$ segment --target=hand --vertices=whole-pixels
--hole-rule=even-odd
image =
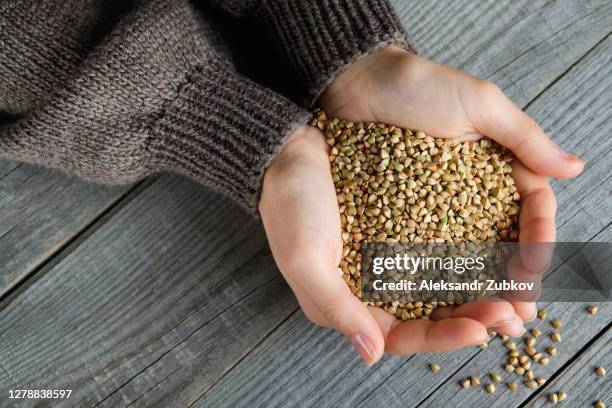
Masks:
[[[517,107],[495,85],[464,73],[432,62],[396,47],[388,47],[361,60],[338,77],[321,97],[321,105],[329,116],[362,121],[384,122],[408,128],[421,130],[435,137],[475,140],[485,135],[512,150],[518,159],[512,163],[514,177],[521,197],[521,212],[519,218],[519,241],[524,242],[554,242],[556,230],[554,220],[556,209],[555,197],[545,176],[564,178],[574,177],[583,170],[583,162],[563,150],[551,141],[537,124]],[[485,329],[516,336],[524,331],[523,322],[535,318],[536,311],[535,304],[530,302],[503,302],[499,301],[464,305],[436,310],[432,316],[441,323],[450,318],[465,318],[454,331],[448,330],[440,334],[440,338],[460,343],[457,339],[470,331],[481,332]],[[381,311],[373,311],[385,336],[387,351],[399,354],[414,352],[413,342],[425,336],[423,328],[427,323],[419,321],[401,322]],[[432,351],[433,344],[426,342],[425,347],[415,351]],[[501,316],[508,316],[507,322],[502,320]],[[469,345],[467,334],[464,345]]]
[[[351,292],[337,270],[342,254],[340,215],[330,167],[329,148],[322,133],[314,127],[304,126],[293,134],[266,171],[259,208],[271,249],[277,265],[294,292],[306,316],[316,324],[339,330],[348,337],[368,364],[380,359],[384,348],[384,340],[378,325],[365,306]]]
[[[302,127],[292,136],[266,171],[259,208],[273,255],[281,272],[291,287],[307,317],[316,324],[339,330],[350,340],[366,363],[371,364],[379,360],[385,349],[398,354],[425,351],[447,351],[471,344],[483,343],[488,337],[486,327],[495,327],[503,324],[514,325],[515,313],[510,305],[498,302],[488,309],[479,308],[477,304],[466,304],[451,311],[457,315],[437,321],[416,320],[402,323],[382,309],[364,306],[351,292],[339,273],[338,268],[342,253],[339,210],[331,174],[328,147],[320,130],[310,127]]]
[[[563,150],[547,137],[539,126],[508,99],[494,84],[412,54],[392,45],[359,61],[337,78],[328,88],[321,98],[321,104],[328,116],[363,121],[377,121],[423,131],[433,137],[475,140],[485,135],[510,149],[530,170],[539,175],[560,178],[573,178],[581,172],[584,162]]]

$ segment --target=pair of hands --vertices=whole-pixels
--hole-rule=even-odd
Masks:
[[[276,263],[295,294],[306,316],[316,324],[336,329],[348,337],[365,362],[370,365],[379,360],[384,352],[401,355],[410,353],[447,351],[488,341],[488,330],[519,337],[524,332],[523,322],[536,318],[536,305],[530,302],[476,302],[436,309],[429,320],[401,321],[379,308],[366,306],[353,295],[337,271],[342,253],[340,218],[329,162],[329,148],[322,133],[316,128],[304,126],[294,133],[266,172],[259,209]],[[513,175],[522,200],[519,220],[519,241],[524,242],[554,242],[556,229],[555,224],[556,200],[547,180],[547,176],[566,179],[577,175],[583,170],[583,162],[563,150],[550,140],[538,125],[518,108],[493,84],[409,53],[398,47],[390,46],[362,59],[338,77],[325,92],[320,102],[328,116],[361,121],[383,122],[421,131],[435,137],[475,140],[484,134],[512,150],[518,160],[512,161]]]

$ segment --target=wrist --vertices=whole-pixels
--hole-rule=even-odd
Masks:
[[[274,159],[271,163],[267,171],[284,168],[286,165],[307,159],[310,160],[314,159],[328,161],[328,153],[329,147],[325,141],[325,137],[319,129],[309,125],[302,125],[295,130],[286,140],[280,153]]]
[[[344,71],[333,80],[323,93],[320,99],[321,107],[328,113],[333,114],[342,110],[342,108],[358,99],[361,100],[373,93],[378,92],[380,87],[377,83],[381,80],[387,80],[401,70],[397,68],[407,65],[416,55],[396,45],[390,45],[375,52],[361,59]]]

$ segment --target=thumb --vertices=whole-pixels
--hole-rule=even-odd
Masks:
[[[475,89],[479,90],[472,96],[476,99],[470,106],[477,108],[471,112],[470,116],[479,133],[489,137],[512,151],[522,163],[539,175],[564,179],[574,177],[581,173],[585,163],[575,156],[565,151],[548,137],[536,122],[520,109],[493,84],[483,80]]]
[[[379,326],[367,308],[351,291],[339,274],[337,267],[333,263],[325,264],[319,261],[313,262],[303,262],[288,270],[285,276],[296,295],[309,319],[316,324],[338,330],[346,336],[366,364],[371,365],[378,361],[383,355],[385,345],[383,335]],[[304,259],[320,259],[320,257],[309,257]],[[306,303],[311,307],[304,307]]]

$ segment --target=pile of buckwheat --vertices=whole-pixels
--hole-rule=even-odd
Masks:
[[[433,138],[420,131],[414,131],[380,123],[354,123],[346,120],[327,118],[324,112],[319,111],[311,124],[324,131],[327,142],[331,147],[330,162],[341,216],[343,256],[340,266],[343,278],[356,296],[360,297],[360,249],[363,242],[416,242],[507,241],[516,240],[520,198],[511,175],[511,154],[501,146],[488,139],[472,142]],[[453,302],[411,302],[373,303],[402,319],[427,318],[436,307]]]

